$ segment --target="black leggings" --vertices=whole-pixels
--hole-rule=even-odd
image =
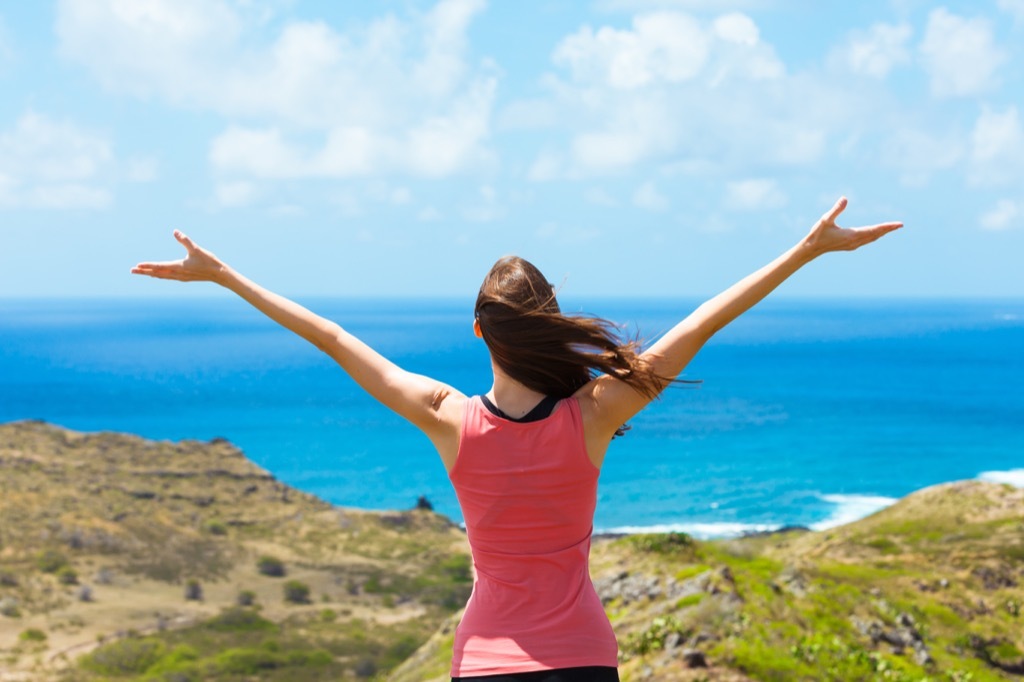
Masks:
[[[471,682],[475,680],[487,680],[491,682],[620,682],[616,667],[589,666],[557,669],[533,672],[494,675],[471,677],[453,677],[451,682]]]

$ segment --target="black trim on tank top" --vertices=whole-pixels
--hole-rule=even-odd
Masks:
[[[533,408],[525,415],[520,418],[514,418],[509,416],[492,403],[485,395],[481,395],[481,400],[487,410],[496,416],[509,421],[520,423],[527,423],[541,420],[550,416],[560,399],[550,396],[546,396]]]

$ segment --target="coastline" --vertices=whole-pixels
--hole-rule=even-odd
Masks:
[[[291,679],[338,679],[371,670],[388,671],[389,682],[443,680],[451,654],[451,633],[473,582],[466,533],[448,518],[424,509],[376,512],[336,506],[282,483],[228,441],[154,441],[115,432],[77,433],[36,420],[0,425],[0,513],[16,522],[0,527],[0,654],[10,666],[9,679],[53,680],[69,668],[84,682],[112,672],[104,664],[142,645],[155,652],[130,680],[144,680],[151,666],[180,673],[180,680],[218,679],[246,660],[273,669],[294,669]],[[646,679],[644,669],[655,667],[658,680],[688,682],[697,679],[678,660],[682,650],[699,651],[711,679],[748,680],[739,672],[759,669],[771,679],[818,679],[824,668],[848,671],[850,679],[870,679],[870,666],[883,664],[969,672],[979,681],[1004,679],[981,673],[1019,665],[1011,653],[1024,645],[1005,636],[1024,604],[1024,489],[978,480],[938,485],[916,492],[866,518],[820,532],[802,528],[773,529],[713,542],[637,528],[634,534],[596,534],[591,555],[591,574],[620,641],[622,680]],[[890,651],[871,632],[920,643]],[[286,576],[262,572],[267,555],[284,564]],[[820,640],[822,660],[806,658],[799,647]],[[965,645],[958,638],[968,623],[984,636]],[[287,597],[290,581],[304,586],[308,593],[292,601]],[[255,628],[266,645],[253,648],[251,629]],[[274,652],[285,641],[291,654],[285,658]],[[193,583],[202,596],[189,598]]]

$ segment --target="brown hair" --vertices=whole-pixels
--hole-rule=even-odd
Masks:
[[[581,315],[564,315],[558,306],[554,288],[535,266],[520,257],[508,256],[498,260],[485,277],[476,301],[475,312],[483,337],[497,366],[510,377],[532,390],[558,398],[568,397],[592,379],[597,371],[619,378],[644,396],[654,399],[671,380],[655,374],[639,355],[639,340],[621,340],[616,326],[605,319]]]

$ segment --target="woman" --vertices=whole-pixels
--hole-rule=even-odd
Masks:
[[[835,222],[848,203],[842,197],[795,247],[699,307],[646,351],[619,341],[604,320],[561,315],[551,286],[535,267],[519,258],[502,258],[487,275],[477,298],[473,328],[491,352],[493,384],[487,395],[470,398],[440,381],[403,371],[337,325],[253,283],[176,230],[174,235],[188,252],[182,261],[137,264],[132,273],[182,281],[211,281],[230,289],[275,321],[313,343],[340,364],[367,392],[420,428],[436,447],[460,500],[476,570],[473,591],[455,638],[451,678],[558,682],[618,680],[615,637],[588,575],[588,559],[598,476],[609,441],[675,377],[714,334],[766,296],[801,267],[826,252],[856,249],[902,226],[895,222],[854,229],[839,228]]]

